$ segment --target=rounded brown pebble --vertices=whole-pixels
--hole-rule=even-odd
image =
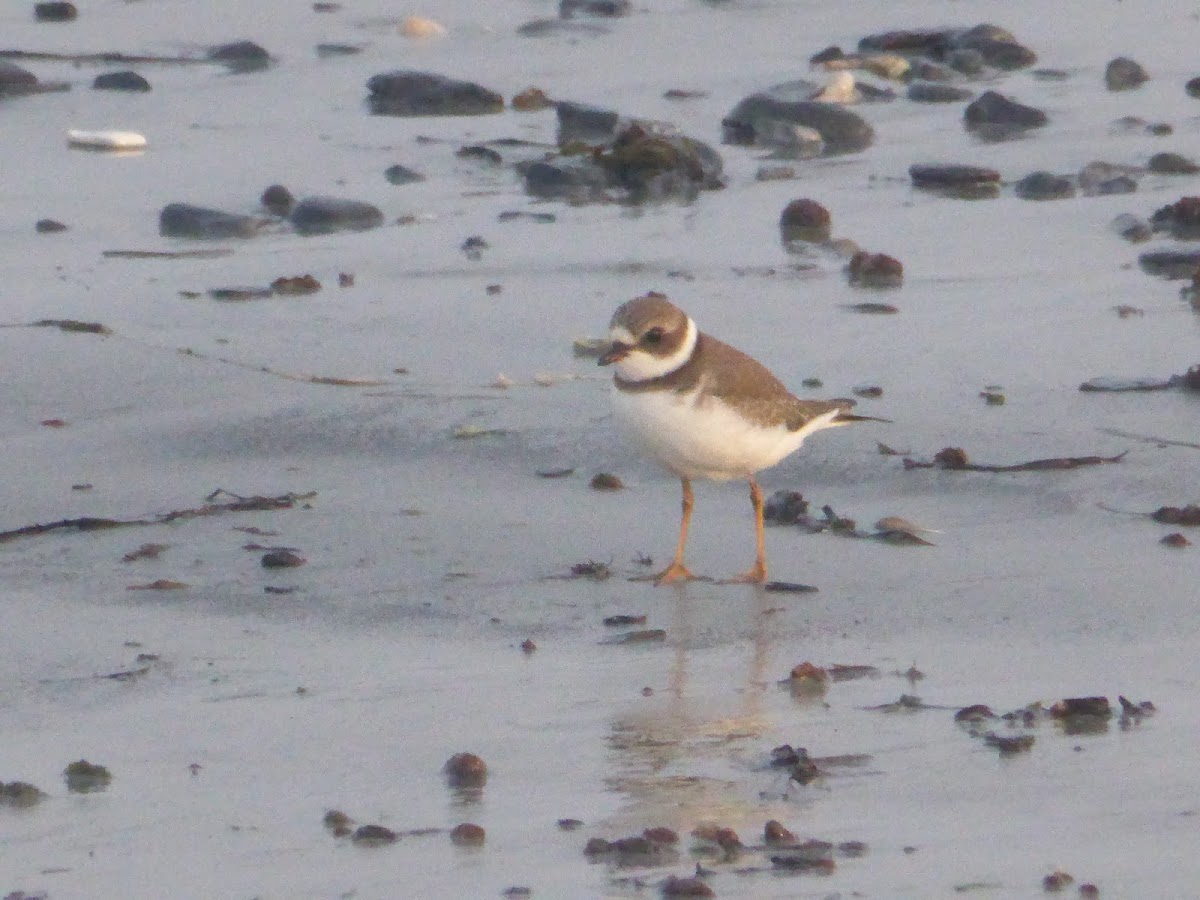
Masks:
[[[306,563],[305,559],[292,551],[288,550],[274,550],[264,554],[261,559],[261,565],[265,568],[280,568],[299,567]]]
[[[624,488],[623,482],[615,475],[608,473],[598,473],[591,479],[590,486],[593,490],[604,491],[613,491],[620,490]]]
[[[339,810],[328,810],[323,818],[323,822],[324,826],[332,831],[336,834],[340,832],[344,833],[348,833],[349,827],[353,824],[353,820],[345,813]]]
[[[530,639],[525,639],[519,646],[522,651],[527,654],[531,654],[537,650],[537,646],[535,642]]]
[[[553,101],[540,89],[533,86],[513,96],[511,103],[512,109],[520,111],[540,111],[553,105]]]
[[[667,897],[715,897],[716,895],[712,888],[700,879],[695,877],[681,878],[671,875],[662,883],[662,896]]]
[[[55,233],[64,231],[68,229],[67,225],[56,220],[45,218],[38,220],[35,224],[35,231],[38,233]]]
[[[575,831],[584,825],[583,821],[575,818],[560,818],[556,823],[558,828],[565,831]]]
[[[895,258],[887,255],[858,251],[852,257],[847,267],[850,284],[874,287],[898,287],[903,281],[903,264]]]
[[[484,828],[474,823],[466,822],[458,825],[451,831],[450,836],[453,843],[460,846],[481,846],[485,841],[486,833]]]
[[[594,837],[587,841],[583,851],[585,855],[591,857],[605,855],[613,852],[614,847],[610,842],[602,838]]]
[[[1185,548],[1191,546],[1191,541],[1181,533],[1176,532],[1163,537],[1160,542],[1165,545],[1176,548]]]
[[[817,242],[829,240],[832,230],[831,213],[822,205],[814,200],[801,198],[790,202],[782,211],[779,223],[782,237],[785,242],[798,240],[802,241]]]
[[[1096,898],[1100,896],[1100,892],[1097,886],[1091,883],[1085,883],[1080,885],[1079,890],[1079,894],[1081,897],[1092,898]]]
[[[274,215],[282,217],[289,215],[295,205],[295,198],[287,188],[278,184],[273,184],[264,190],[260,198],[261,205]]]
[[[643,836],[653,843],[668,845],[673,845],[678,843],[679,839],[677,832],[670,828],[661,826],[644,829]]]
[[[794,834],[780,822],[776,820],[769,820],[764,827],[764,839],[766,844],[788,844],[795,843],[796,838]]]
[[[466,752],[455,754],[446,762],[443,769],[449,782],[454,786],[463,787],[482,786],[486,781],[488,772],[486,764],[482,758],[473,753]]]
[[[72,21],[77,18],[78,10],[74,3],[68,2],[40,2],[35,4],[35,20],[45,22],[61,22]]]

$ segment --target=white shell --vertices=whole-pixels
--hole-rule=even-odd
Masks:
[[[84,130],[72,129],[67,131],[67,141],[70,146],[81,148],[99,150],[142,150],[147,146],[147,141],[144,135],[135,132],[112,130]]]

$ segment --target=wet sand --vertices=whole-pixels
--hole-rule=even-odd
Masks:
[[[702,862],[717,897],[1030,897],[1058,867],[1110,897],[1188,897],[1196,878],[1194,549],[1160,546],[1170,528],[1129,512],[1194,502],[1196,448],[1116,436],[1112,430],[1196,443],[1196,398],[1181,391],[1090,396],[1077,386],[1094,375],[1168,375],[1196,364],[1195,313],[1107,225],[1122,211],[1143,216],[1196,190],[1195,177],[1142,176],[1137,193],[1046,202],[949,200],[913,190],[906,169],[927,160],[995,166],[1010,183],[1039,168],[1070,174],[1092,159],[1140,166],[1157,151],[1193,152],[1200,108],[1181,88],[1196,73],[1190,7],[1069,4],[1049,18],[1039,4],[721,5],[677,3],[607,23],[613,34],[580,40],[518,38],[516,26],[554,7],[439,9],[448,37],[418,45],[398,35],[396,10],[364,3],[325,16],[281,3],[216,5],[182,26],[180,3],[150,2],[83,11],[75,25],[36,24],[25,9],[0,14],[7,48],[177,54],[249,36],[278,58],[268,71],[235,76],[218,67],[139,67],[155,90],[133,98],[90,90],[97,67],[22,61],[43,79],[71,81],[70,92],[4,100],[0,171],[6,197],[3,323],[69,318],[104,323],[111,336],[22,327],[0,328],[3,530],[74,517],[143,518],[201,506],[214,489],[261,496],[317,492],[298,507],[83,533],[64,532],[0,542],[5,627],[0,633],[0,781],[31,781],[51,796],[29,810],[0,806],[0,891],[71,897],[488,897],[524,885],[537,897],[648,896]],[[509,96],[525,87],[662,120],[718,146],[721,117],[746,93],[807,73],[808,55],[881,29],[986,22],[1003,25],[1068,78],[1050,83],[1016,71],[989,86],[1048,111],[1052,124],[1021,140],[987,145],[963,131],[960,107],[895,102],[859,108],[878,136],[864,153],[798,163],[796,181],[755,182],[762,151],[721,146],[729,185],[685,207],[533,203],[514,174],[454,158],[459,145],[502,136],[554,142],[553,112],[448,119],[369,117],[363,103],[368,76],[401,65],[477,79]],[[624,446],[608,427],[605,372],[571,354],[573,338],[601,335],[614,306],[649,289],[663,290],[709,330],[762,359],[791,387],[818,376],[823,397],[880,384],[862,411],[895,420],[822,434],[761,479],[866,525],[895,514],[938,530],[932,547],[900,547],[780,526],[767,532],[773,578],[819,586],[812,595],[701,583],[658,589],[626,579],[670,554],[678,521],[678,482]],[[103,250],[209,247],[157,235],[158,209],[179,200],[250,213],[269,184],[366,200],[416,223],[310,239],[281,231],[233,244],[217,259],[115,259]],[[953,721],[956,708],[982,702],[998,712],[1092,694],[1154,701],[1157,715],[1083,735],[1044,720],[1029,751],[1004,757]],[[904,261],[905,287],[881,294],[852,289],[832,257],[799,274],[778,242],[778,211],[799,196],[830,208],[836,234]],[[745,569],[754,547],[744,487],[699,485],[689,563],[715,578]],[[921,460],[955,445],[983,464],[1130,451],[1118,464],[1015,475],[907,469],[879,441]],[[769,818],[808,838],[868,845],[825,874],[776,872],[759,844]],[[623,837],[665,825],[683,835],[677,859],[641,868],[584,858],[587,839]],[[204,290],[309,273],[325,286],[309,297],[218,304]],[[799,697],[778,683],[802,662],[873,665],[878,674]],[[65,130],[104,126],[145,132],[147,152],[119,158],[67,149]],[[360,847],[321,826],[329,808],[400,831],[440,829],[383,847]],[[767,763],[785,742],[819,757],[867,755],[804,786]],[[440,766],[460,750],[481,754],[491,774],[475,799],[448,788]],[[736,829],[747,849],[731,858],[693,852],[690,831],[705,821]],[[1106,93],[1103,66],[1118,53],[1140,60],[1153,78],[1136,92]],[[114,783],[101,793],[68,793],[61,771],[80,757],[109,767]],[[603,618],[639,614],[665,641],[616,646]],[[250,543],[296,548],[306,566],[267,571]],[[1111,132],[1125,114],[1173,124],[1172,137]],[[455,847],[447,831],[466,820],[487,828],[484,847]],[[401,162],[429,175],[421,185],[389,186],[381,173]],[[845,305],[877,298],[901,307],[898,316],[856,316]],[[557,578],[588,559],[612,566],[606,581]],[[361,55],[318,60],[320,41],[363,44]],[[497,222],[506,209],[555,213],[556,223]],[[595,472],[617,473],[627,489],[603,494],[587,487]],[[48,215],[71,226],[59,235],[34,234],[33,222]],[[147,541],[169,545],[157,559],[121,560]],[[381,381],[360,388],[312,383],[305,376]],[[458,249],[473,234],[491,245],[476,262]],[[708,91],[687,104],[662,99],[668,87]],[[933,709],[880,711],[907,693]],[[160,579],[187,583],[179,590],[127,590]],[[987,385],[1002,386],[1003,407],[979,399]]]

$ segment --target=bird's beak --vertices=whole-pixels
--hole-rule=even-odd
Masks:
[[[601,355],[598,360],[598,365],[603,366],[618,362],[626,357],[634,349],[631,345],[620,342],[613,342],[610,348]]]

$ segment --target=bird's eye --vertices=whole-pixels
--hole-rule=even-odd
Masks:
[[[647,331],[644,337],[645,343],[653,345],[660,343],[664,336],[664,332],[663,328],[656,326]]]

